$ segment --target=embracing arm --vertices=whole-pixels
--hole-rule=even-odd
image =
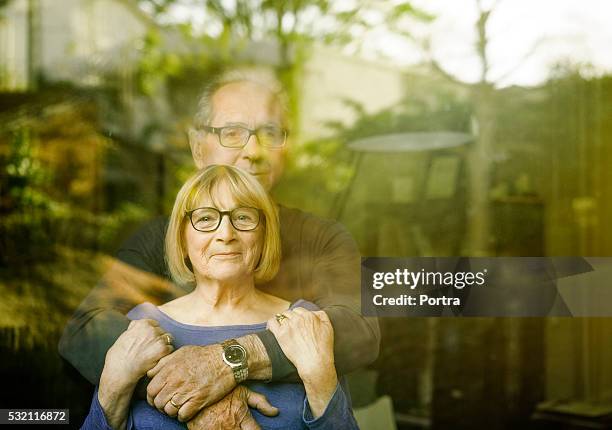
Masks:
[[[174,353],[162,359],[155,367],[148,371],[147,375],[151,380],[147,388],[147,399],[149,404],[166,413],[177,415],[179,420],[184,421],[189,420],[203,408],[207,408],[226,396],[234,390],[237,385],[232,371],[222,360],[222,348],[219,343],[205,346],[199,346],[191,345],[182,347]],[[264,347],[256,335],[249,335],[236,339],[248,352],[249,378],[264,380],[270,377],[270,364]],[[180,406],[177,410],[169,409],[170,399]]]
[[[311,301],[325,311],[334,329],[334,348],[335,366],[341,376],[372,363],[378,357],[380,342],[380,331],[377,319],[361,316],[361,256],[354,240],[348,231],[340,223],[332,223],[326,230],[321,239],[324,244],[324,252],[318,255],[315,264],[313,286],[314,293]]]
[[[378,357],[380,341],[380,331],[376,318],[363,317],[360,312],[360,303],[361,299],[360,288],[361,258],[354,239],[339,223],[328,221],[323,222],[317,218],[313,217],[305,220],[298,237],[306,238],[302,246],[307,247],[306,260],[302,263],[310,266],[310,279],[304,290],[304,298],[314,303],[328,315],[334,329],[334,354],[336,368],[339,374],[343,375],[372,363]],[[298,381],[296,369],[284,354],[273,334],[267,330],[257,334],[266,349],[271,365],[273,381],[284,380]]]
[[[99,382],[106,352],[122,332],[128,328],[129,320],[119,311],[94,307],[87,309],[83,302],[65,328],[59,344],[60,355],[73,365],[88,381],[96,386]]]
[[[127,312],[136,305],[148,301],[155,303],[168,300],[184,293],[163,277],[165,270],[163,248],[163,238],[165,234],[165,220],[157,219],[144,226],[122,245],[117,254],[117,260],[108,259],[103,277],[77,309],[65,328],[59,344],[60,355],[73,365],[77,370],[93,384],[98,384],[104,363],[106,353],[110,347],[127,328],[130,323],[126,316]]]

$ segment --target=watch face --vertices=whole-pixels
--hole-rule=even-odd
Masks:
[[[239,346],[233,345],[228,347],[225,351],[225,357],[228,362],[232,364],[242,364],[245,360],[245,354],[244,349]]]

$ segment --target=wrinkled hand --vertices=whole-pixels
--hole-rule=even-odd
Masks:
[[[104,367],[100,379],[98,394],[98,399],[110,427],[123,430],[126,426],[131,397],[135,387],[139,380],[147,371],[155,366],[159,359],[165,356],[173,351],[173,347],[168,341],[172,338],[153,320],[144,319],[132,321],[125,332],[121,334],[107,352]]]
[[[147,388],[147,399],[148,403],[170,416],[177,416],[180,421],[186,421],[192,418],[199,410],[216,402],[232,390],[236,385],[232,371],[222,360],[222,347],[218,344],[204,346],[186,346],[179,349],[172,354],[161,359],[156,366],[147,372],[148,377],[152,379]]]
[[[250,413],[249,406],[258,410],[263,414],[267,416],[276,416],[278,413],[278,409],[271,405],[264,395],[251,391],[247,387],[240,385],[233,390],[225,397],[218,402],[202,410],[191,420],[186,424],[189,430],[211,429],[230,430],[259,430],[260,428]]]
[[[279,323],[275,316],[268,321],[268,328],[274,335],[286,356],[295,366],[304,385],[310,409],[314,417],[318,417],[323,414],[337,387],[338,382],[334,364],[333,345],[334,334],[332,325],[326,313],[322,311],[311,312],[301,308],[282,312],[286,318]]]
[[[157,321],[149,319],[132,320],[125,332],[121,334],[108,351],[106,356],[104,372],[117,380],[136,383],[147,371],[155,366],[161,358],[171,353],[174,349],[172,345],[168,344],[166,336],[170,336],[159,325]]]
[[[268,329],[273,333],[281,348],[289,360],[295,365],[302,380],[314,373],[319,373],[322,369],[334,367],[333,342],[334,337],[333,328],[327,314],[322,311],[309,311],[302,308],[297,308],[282,312],[287,317],[279,323],[274,316],[268,322]]]

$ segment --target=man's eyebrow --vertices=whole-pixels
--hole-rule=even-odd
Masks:
[[[240,126],[246,128],[248,128],[248,124],[247,124],[243,122],[234,122],[228,121],[223,124],[223,127],[230,126]]]
[[[248,129],[250,128],[248,124],[243,122],[229,122],[229,121],[224,123],[221,127],[236,126],[243,127]],[[278,127],[278,128],[282,127],[280,123],[276,122],[268,122],[257,125],[257,128],[266,127]]]
[[[266,122],[268,123],[263,123],[258,126],[260,127],[281,127],[281,124],[278,122]]]

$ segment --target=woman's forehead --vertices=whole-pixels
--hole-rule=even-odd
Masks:
[[[194,208],[201,207],[213,207],[222,210],[229,210],[235,208],[238,204],[237,200],[228,184],[224,181],[215,183],[209,190],[204,190],[202,189],[197,192],[194,197],[193,204]]]

